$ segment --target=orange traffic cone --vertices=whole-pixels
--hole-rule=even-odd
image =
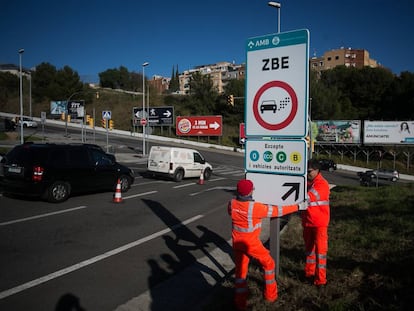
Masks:
[[[198,184],[201,185],[205,184],[204,183],[204,171],[202,168],[201,172]]]
[[[121,187],[120,179],[118,177],[116,189],[113,199],[113,202],[116,203],[120,203],[122,202]]]

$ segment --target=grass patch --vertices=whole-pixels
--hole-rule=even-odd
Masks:
[[[360,187],[338,187],[331,190],[331,221],[329,233],[328,270],[327,268],[328,283],[326,287],[319,289],[305,281],[303,276],[304,258],[304,249],[301,223],[298,214],[292,217],[288,227],[281,238],[279,286],[279,299],[273,304],[266,303],[262,297],[263,280],[260,269],[254,262],[250,265],[248,280],[250,293],[249,302],[249,310],[331,310],[335,311],[350,310],[411,310],[414,297],[414,184],[399,185],[394,187],[368,188]],[[218,286],[217,292],[203,310],[232,310],[233,284],[233,276]]]

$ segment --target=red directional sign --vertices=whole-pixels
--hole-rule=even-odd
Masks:
[[[176,119],[176,135],[181,136],[222,136],[222,116],[178,116]]]

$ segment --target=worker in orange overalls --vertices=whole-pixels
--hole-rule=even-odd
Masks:
[[[228,207],[228,212],[232,219],[232,235],[235,266],[235,294],[234,299],[235,305],[238,310],[245,310],[247,306],[248,291],[246,278],[248,271],[248,265],[251,257],[256,259],[260,264],[264,271],[264,279],[265,283],[264,298],[271,303],[277,300],[277,286],[275,278],[275,264],[273,259],[270,254],[269,250],[264,247],[260,239],[261,225],[263,218],[270,217],[278,217],[298,211],[306,209],[308,202],[302,202],[298,204],[285,206],[269,205],[253,201],[252,196],[254,187],[252,181],[244,179],[239,181],[237,185],[237,197],[229,202]]]
[[[329,204],[330,190],[329,184],[320,172],[320,163],[315,159],[310,159],[308,163],[307,179],[308,183],[307,187],[308,191],[308,209],[302,212],[302,217],[303,235],[306,255],[305,272],[305,277],[309,279],[314,285],[321,286],[327,284],[326,271],[328,244],[328,227],[330,219],[330,208]]]

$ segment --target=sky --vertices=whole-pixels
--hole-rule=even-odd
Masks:
[[[59,69],[67,65],[78,73],[85,82],[98,82],[98,74],[109,69],[117,69],[122,65],[132,72],[142,73],[142,63],[149,62],[143,73],[149,78],[155,75],[170,77],[177,67],[180,72],[202,65],[225,61],[240,64],[246,62],[246,42],[248,38],[276,33],[278,25],[278,9],[269,6],[267,0],[208,0],[204,1],[178,0],[173,1],[159,0],[154,1],[136,0],[16,0],[0,0],[0,64],[19,64],[18,50],[23,48],[22,63],[23,68],[32,68],[44,62],[49,63]],[[344,1],[306,0],[280,0],[280,32],[304,29],[310,30],[309,56],[322,56],[324,52],[342,47],[367,50],[371,58],[398,75],[404,71],[414,72],[414,2],[410,0],[348,0]]]

